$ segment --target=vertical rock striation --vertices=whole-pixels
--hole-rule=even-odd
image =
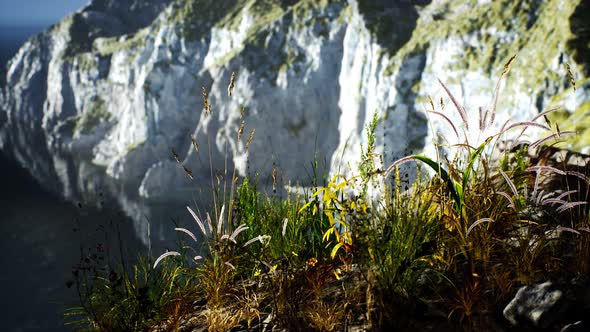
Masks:
[[[178,151],[182,163],[192,170],[197,184],[210,184],[210,173],[236,168],[239,175],[259,174],[261,183],[270,184],[273,164],[278,165],[284,178],[305,185],[311,183],[314,161],[318,161],[318,174],[356,171],[361,144],[366,144],[363,132],[376,111],[383,119],[378,131],[377,152],[383,154],[385,165],[412,151],[432,150],[432,140],[455,135],[440,119],[427,117],[428,97],[450,105],[438,82],[439,77],[467,109],[471,122],[477,123],[478,106],[490,107],[495,83],[506,60],[515,53],[519,55],[504,83],[497,113],[499,125],[507,118],[526,119],[552,106],[561,106],[563,119],[578,118],[569,127],[589,122],[590,88],[587,31],[580,26],[588,14],[583,0],[460,1],[424,0],[386,1],[271,0],[225,1],[201,0],[97,0],[27,42],[11,61],[0,98],[0,148],[23,164],[41,183],[71,199],[91,199],[96,192],[105,188],[132,214],[138,213],[140,199],[163,201],[189,198],[196,184],[188,180],[170,154],[170,147]],[[236,137],[244,112],[246,136],[253,129],[257,130],[248,151]],[[200,88],[205,87],[213,107],[210,115],[204,111]],[[568,63],[576,76],[577,88],[574,93],[565,71]],[[233,97],[227,96],[227,85],[233,71],[237,73]],[[444,111],[454,123],[461,123],[458,114],[448,105]],[[191,147],[191,137],[195,138],[202,150],[198,155]],[[574,142],[578,150],[587,149],[588,139]]]

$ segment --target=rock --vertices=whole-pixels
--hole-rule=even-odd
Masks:
[[[503,312],[504,317],[513,325],[518,326],[542,328],[548,327],[553,323],[561,319],[563,314],[566,310],[566,304],[564,300],[563,292],[555,287],[551,282],[544,282],[544,283],[528,286],[524,286],[519,289],[515,296],[505,308]]]
[[[589,327],[585,325],[582,321],[577,321],[577,322],[565,325],[560,331],[561,332],[583,332],[588,331]]]
[[[175,201],[196,187],[175,165],[169,148],[177,150],[181,163],[193,172],[198,185],[210,182],[211,167],[216,175],[235,168],[239,176],[258,176],[260,186],[271,187],[274,163],[285,180],[305,186],[313,182],[310,166],[317,160],[316,174],[357,172],[362,146],[368,144],[364,131],[376,112],[383,118],[377,129],[375,152],[383,155],[382,168],[409,153],[422,151],[433,156],[433,140],[442,136],[454,143],[454,132],[443,118],[425,113],[431,96],[438,108],[442,97],[446,115],[456,126],[476,129],[469,135],[471,144],[496,132],[505,120],[523,121],[553,105],[561,106],[564,112],[578,117],[590,101],[589,58],[579,55],[587,51],[583,26],[577,29],[587,14],[583,0],[550,0],[531,7],[528,1],[486,1],[470,9],[470,1],[329,1],[301,0],[286,1],[252,0],[248,1],[92,0],[90,4],[24,44],[16,56],[10,61],[0,96],[0,149],[26,167],[43,186],[74,201],[93,197],[89,188],[105,187],[129,215],[141,221],[146,214],[136,214],[138,200]],[[488,109],[502,65],[516,51],[519,55],[505,79],[495,115],[497,124],[482,134],[478,130],[478,105]],[[438,81],[440,77],[460,104],[465,104],[468,116],[465,125]],[[246,135],[255,128],[254,140],[246,150],[244,139],[236,141],[243,108]],[[566,62],[576,74],[577,88],[573,94],[565,69]],[[212,106],[212,114],[204,110],[200,89],[204,86]],[[226,93],[232,71],[237,73],[233,97]],[[200,144],[200,154],[192,150],[191,135]]]

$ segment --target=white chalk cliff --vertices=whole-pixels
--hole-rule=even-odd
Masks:
[[[196,184],[210,184],[210,159],[215,170],[236,169],[240,176],[259,174],[261,183],[271,182],[273,163],[277,165],[284,179],[304,185],[312,181],[312,163],[317,160],[320,174],[357,168],[361,144],[366,144],[364,130],[376,111],[383,119],[377,130],[377,152],[383,153],[385,165],[411,151],[429,150],[434,134],[455,135],[439,117],[428,119],[429,95],[438,106],[442,96],[446,113],[457,125],[460,119],[436,79],[442,79],[475,120],[479,106],[488,107],[503,64],[514,54],[518,55],[503,86],[497,114],[498,124],[509,118],[525,119],[553,106],[561,107],[563,117],[574,127],[590,122],[588,2],[580,0],[477,0],[324,1],[308,0],[125,0],[92,0],[90,4],[27,42],[9,63],[0,98],[0,149],[23,164],[43,185],[71,199],[90,198],[99,190],[105,190],[128,209],[138,209],[132,197],[160,201],[189,198]],[[181,162],[191,169],[196,181],[190,181],[173,158],[170,149],[177,151]],[[210,116],[203,110],[202,87],[206,89],[213,108]],[[239,143],[236,138],[242,107],[245,121],[244,136]],[[226,90],[232,72],[237,72],[233,97]],[[587,151],[588,136],[575,142],[573,148]],[[568,63],[577,83],[575,92],[565,70]],[[245,150],[245,140],[252,129],[256,131],[249,149]],[[192,135],[201,149],[197,155],[191,146]]]

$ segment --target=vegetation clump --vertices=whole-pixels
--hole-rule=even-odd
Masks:
[[[567,138],[573,132],[562,130],[548,118],[555,110],[544,111],[529,121],[503,124],[499,132],[492,133],[500,84],[496,90],[489,108],[480,110],[476,126],[445,84],[440,82],[454,110],[461,116],[463,123],[454,125],[445,114],[449,110],[437,110],[432,101],[429,114],[443,118],[452,128],[459,143],[453,145],[450,140],[436,143],[438,156],[412,155],[402,158],[390,165],[382,165],[380,157],[375,151],[375,130],[380,124],[376,114],[367,129],[367,145],[362,147],[357,176],[316,177],[315,188],[279,195],[274,192],[281,184],[278,167],[272,167],[273,193],[264,193],[256,179],[239,178],[234,170],[212,178],[212,208],[206,211],[186,206],[194,225],[175,228],[181,236],[178,250],[165,252],[154,261],[145,262],[132,273],[113,277],[99,273],[94,279],[80,281],[82,307],[74,313],[83,316],[83,324],[92,330],[188,330],[202,327],[215,332],[236,329],[262,329],[274,326],[294,330],[345,331],[353,325],[376,330],[384,329],[420,330],[431,324],[440,324],[452,329],[481,327],[487,318],[497,316],[519,287],[552,278],[584,278],[590,269],[589,171],[562,167],[543,153],[550,145]],[[255,134],[244,135],[244,113],[236,135],[237,141],[247,150]],[[412,181],[404,173],[403,164],[417,162],[417,177]],[[546,133],[541,139],[526,143],[525,134],[534,128]],[[192,171],[172,152],[181,169],[192,179]],[[500,80],[509,73],[514,57],[504,65]],[[211,112],[211,105],[203,89],[204,108]],[[551,180],[568,178],[558,186],[549,185]],[[199,153],[198,143],[192,138],[195,153]],[[234,74],[227,95],[232,96]]]
[[[111,115],[106,108],[106,104],[103,98],[98,97],[91,102],[91,103],[78,118],[74,130],[74,135],[83,134],[87,134],[91,133],[94,128],[102,122],[107,121],[111,118]]]

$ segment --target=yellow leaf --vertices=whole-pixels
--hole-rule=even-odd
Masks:
[[[329,237],[334,231],[334,229],[335,228],[331,227],[323,234],[323,241],[326,241]]]
[[[334,226],[335,222],[335,220],[332,212],[326,212],[326,214],[329,220],[331,226]]]
[[[298,213],[301,213],[310,206],[313,202],[314,201],[311,201],[307,203],[302,206]]]
[[[312,214],[315,215],[317,214],[318,208],[317,204],[314,204],[313,210]]]
[[[344,243],[340,242],[338,243],[334,246],[334,247],[331,252],[331,257],[333,260],[337,252],[340,248],[341,246],[342,248],[343,244]]]

